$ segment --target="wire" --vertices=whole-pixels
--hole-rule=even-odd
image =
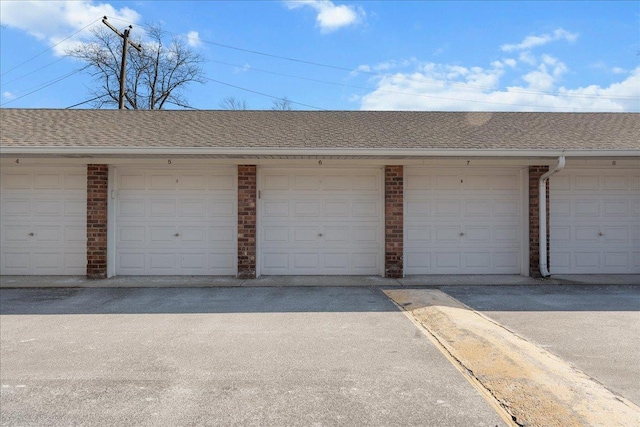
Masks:
[[[98,18],[77,31],[48,48],[29,59],[17,65],[1,74],[0,73],[0,77],[3,76],[12,71],[33,60],[43,54],[51,50],[65,41],[69,39],[79,33],[85,30],[85,29],[99,21],[102,18]]]
[[[510,94],[514,93],[533,94],[551,95],[561,97],[590,98],[620,100],[633,100],[640,99],[638,96],[609,96],[582,94],[578,94],[562,93],[546,91],[535,91],[523,89],[519,90],[501,90],[494,87],[447,81],[443,81],[429,78],[420,78],[412,76],[405,76],[411,81],[432,83],[445,86],[457,86],[476,89],[497,91]],[[321,63],[273,54],[238,47],[211,41],[199,39],[203,43],[212,45],[224,48],[277,59],[298,63],[353,73],[355,72],[376,77],[385,77],[389,75],[381,73]],[[183,36],[180,34],[169,31],[164,31],[168,34],[176,36]],[[133,23],[117,18],[112,19],[131,24]],[[140,27],[148,29],[151,26],[140,25]]]
[[[68,78],[84,70],[84,68],[81,68],[61,77],[55,79],[40,86],[36,89],[29,92],[21,96],[12,99],[0,105],[0,106],[4,106],[8,104],[23,98],[27,96],[37,92],[43,89]]]
[[[205,79],[210,81],[216,83],[227,86],[244,91],[256,94],[270,98],[276,100],[287,101],[293,104],[299,105],[323,111],[327,111],[326,109],[319,107],[303,103],[293,101],[289,99],[278,97],[261,92],[245,88],[213,79],[205,77]]]
[[[250,67],[247,71],[257,71],[259,72],[304,80],[325,84],[352,88],[370,91],[375,91],[392,94],[416,97],[432,99],[437,99],[455,101],[461,101],[475,103],[498,105],[525,107],[547,109],[554,109],[563,110],[570,109],[573,107],[546,106],[540,105],[529,105],[490,101],[484,101],[455,98],[438,96],[407,92],[387,90],[373,87],[361,86],[343,83],[333,82],[305,77],[266,70]],[[216,60],[210,60],[210,62],[226,65],[238,68],[242,68],[243,66]],[[598,108],[592,107],[582,107],[580,108],[599,110]]]
[[[43,69],[59,62],[67,58],[63,57],[58,59],[31,72],[16,78],[7,82],[3,82],[4,85],[6,85],[14,82],[28,76],[37,72]]]
[[[65,108],[65,109],[69,109],[88,103],[99,99],[103,98],[110,95],[108,94],[105,94],[98,96],[88,100],[75,104]]]

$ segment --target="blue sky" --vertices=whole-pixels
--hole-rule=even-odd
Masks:
[[[180,36],[208,60],[204,66],[208,83],[191,85],[184,94],[190,106],[199,109],[218,109],[225,96],[245,101],[250,109],[270,109],[275,98],[288,97],[294,109],[365,110],[498,111],[640,111],[640,3],[636,1],[471,2],[395,1],[92,1],[1,1],[0,6],[1,31],[0,102],[3,108],[65,108],[90,99],[91,76],[75,72],[81,64],[63,55],[69,44],[86,41],[91,25],[101,26],[100,18],[105,14],[118,29],[133,24],[135,39],[144,40],[144,25],[161,21],[165,30]],[[90,103],[76,108],[91,108]]]

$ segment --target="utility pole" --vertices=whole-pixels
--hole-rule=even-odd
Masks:
[[[135,44],[129,40],[129,35],[132,28],[131,24],[127,29],[124,30],[124,34],[120,32],[117,28],[113,27],[107,20],[107,16],[103,16],[102,22],[123,39],[122,57],[121,64],[121,69],[119,83],[120,83],[119,98],[119,109],[124,109],[124,99],[126,76],[126,62],[127,48],[129,43],[133,47],[140,52],[143,50],[140,44]]]

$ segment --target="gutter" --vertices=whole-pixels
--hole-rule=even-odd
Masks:
[[[561,155],[558,159],[558,163],[554,169],[547,172],[539,178],[538,205],[539,203],[539,267],[541,275],[545,278],[550,276],[547,260],[547,218],[546,187],[547,182],[550,177],[564,168],[565,164],[565,156]]]
[[[76,146],[56,147],[8,146],[0,146],[0,155],[38,155],[75,156],[82,155],[89,156],[168,155],[166,156],[183,155],[200,156],[204,155],[215,156],[249,156],[253,157],[266,156],[359,156],[386,158],[393,157],[504,157],[556,157],[566,155],[574,157],[635,157],[640,156],[640,149],[600,150],[581,149],[577,150],[537,149],[473,149],[400,149],[360,148],[300,148],[232,147],[91,147]]]

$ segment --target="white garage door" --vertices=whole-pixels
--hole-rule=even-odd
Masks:
[[[19,167],[3,167],[1,175],[1,214],[0,221],[1,265],[0,272],[4,275],[86,275],[86,167],[74,168],[44,168],[30,169]]]
[[[280,170],[264,168],[261,173],[261,182],[259,214],[260,218],[260,249],[261,273],[269,275],[381,275],[382,235],[381,231],[382,199],[381,169],[355,169],[351,170],[333,169]]]
[[[405,274],[519,274],[521,261],[521,181],[519,169],[488,170],[478,169],[443,169],[407,168],[405,184]]]
[[[137,169],[118,169],[116,173],[117,197],[115,220],[116,236],[116,274],[123,275],[236,275],[237,200],[236,191],[236,168],[212,170],[143,170]]]
[[[640,172],[636,170],[598,170],[591,169],[575,170],[565,169],[550,178],[550,273],[555,274],[640,274]]]

